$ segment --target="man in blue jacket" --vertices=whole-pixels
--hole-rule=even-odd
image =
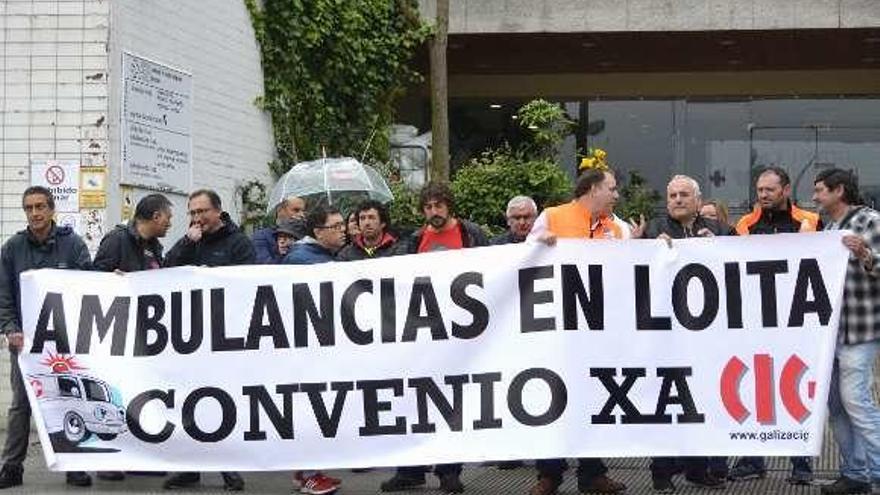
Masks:
[[[55,202],[51,192],[43,186],[32,186],[23,191],[22,206],[27,219],[27,228],[14,235],[3,245],[0,266],[0,331],[6,336],[11,356],[11,366],[10,381],[12,397],[7,419],[7,435],[2,455],[3,465],[0,475],[0,489],[22,485],[23,464],[27,451],[30,431],[31,411],[17,358],[23,344],[23,340],[19,277],[22,272],[33,269],[48,268],[82,270],[91,270],[91,259],[87,248],[82,239],[66,226],[57,226],[54,221]],[[84,487],[92,484],[91,478],[86,472],[71,472],[66,473],[66,482],[71,485]]]
[[[278,264],[284,259],[285,255],[280,253],[277,245],[278,227],[283,224],[296,227],[294,237],[297,242],[305,236],[304,222],[305,212],[305,201],[301,198],[292,195],[277,205],[275,209],[275,225],[258,230],[253,233],[252,239],[255,250],[257,264]]]
[[[319,206],[308,213],[306,220],[306,230],[308,235],[301,240],[294,244],[284,260],[284,264],[314,264],[323,263],[335,260],[336,253],[344,246],[346,241],[345,232],[345,221],[338,209],[331,207],[323,207]]]

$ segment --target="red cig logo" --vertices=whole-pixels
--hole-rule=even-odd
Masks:
[[[760,424],[776,424],[775,410],[774,369],[773,358],[768,354],[756,354],[753,359],[755,394],[755,417]],[[791,355],[784,365],[779,380],[778,392],[784,407],[788,414],[799,423],[803,423],[811,412],[801,400],[799,389],[804,374],[810,368],[796,355]],[[743,423],[751,413],[742,402],[741,395],[742,382],[749,370],[748,366],[740,359],[735,356],[727,362],[722,373],[720,383],[720,391],[723,404],[729,415],[739,423]],[[807,384],[807,394],[809,399],[814,399],[816,382],[811,380]]]

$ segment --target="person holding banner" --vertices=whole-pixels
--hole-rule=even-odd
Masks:
[[[495,245],[500,245],[524,242],[530,231],[537,216],[537,206],[532,198],[527,196],[516,196],[508,202],[505,214],[508,226],[508,231],[490,240],[490,244]]]
[[[880,409],[873,398],[874,380],[873,370],[880,351],[880,251],[880,213],[862,204],[859,196],[857,180],[851,172],[835,168],[821,171],[815,178],[813,200],[830,221],[824,230],[845,230],[851,232],[843,237],[843,244],[852,252],[848,262],[835,359],[829,394],[829,421],[840,451],[840,476],[833,484],[821,487],[822,495],[840,495],[872,492],[872,483],[880,482]]]
[[[427,224],[418,230],[405,242],[401,242],[400,254],[408,254],[486,246],[488,241],[485,235],[477,225],[454,216],[454,198],[447,182],[430,182],[421,189],[419,199],[421,209]],[[382,483],[380,487],[383,492],[401,491],[426,485],[426,466],[406,466],[397,468],[396,475]],[[440,480],[440,490],[446,493],[463,493],[464,486],[460,479],[462,468],[461,462],[436,465],[433,471]]]
[[[149,194],[140,200],[135,209],[134,218],[126,225],[120,225],[105,235],[100,244],[93,263],[93,268],[98,271],[117,272],[133,272],[161,268],[163,261],[163,247],[159,240],[166,235],[171,226],[172,204],[163,194]],[[109,481],[122,481],[126,475],[120,471],[98,471],[97,478]]]
[[[681,239],[693,237],[712,237],[729,234],[729,227],[713,220],[702,217],[699,212],[701,197],[700,187],[696,180],[686,175],[675,175],[667,184],[667,217],[656,218],[649,222],[642,237],[646,239],[663,239],[670,243],[672,239]],[[709,468],[709,458],[705,457],[653,457],[650,466],[653,488],[656,493],[672,493],[676,491],[672,478],[680,466],[684,466],[685,480],[700,487],[719,490],[725,486],[725,479],[714,475]]]
[[[736,227],[738,235],[755,235],[781,233],[814,232],[821,226],[820,216],[815,213],[798,208],[791,200],[791,183],[788,173],[780,167],[771,166],[764,169],[757,178],[756,187],[758,202],[753,211],[741,218]],[[766,475],[766,466],[763,457],[741,457],[729,473],[729,479],[733,481],[762,478]],[[797,485],[809,485],[813,478],[811,459],[807,457],[790,457],[792,470],[787,482]]]
[[[139,201],[135,209],[134,219],[126,225],[120,225],[103,237],[93,263],[95,270],[109,272],[113,271],[130,272],[161,268],[163,261],[163,247],[159,240],[164,237],[171,226],[172,204],[163,194],[150,194]]]
[[[166,266],[171,267],[189,265],[221,266],[255,264],[255,251],[250,239],[233,223],[228,213],[222,210],[221,198],[214,190],[200,189],[190,193],[188,200],[188,211],[191,221],[185,236],[179,240],[169,252],[166,259]],[[188,488],[200,484],[200,474],[195,472],[182,472],[169,477],[162,486],[166,489]],[[221,472],[226,491],[240,491],[244,489],[244,480],[237,472]]]
[[[2,455],[3,465],[0,475],[0,489],[22,485],[23,465],[27,452],[30,430],[31,410],[18,361],[18,355],[23,345],[19,276],[22,272],[33,269],[47,268],[81,270],[92,270],[91,256],[84,242],[69,226],[58,226],[54,221],[55,202],[52,194],[47,188],[40,186],[30,186],[23,192],[22,205],[27,221],[27,228],[11,237],[3,246],[0,256],[0,330],[6,337],[10,352],[10,381],[12,396],[7,418],[7,435]],[[92,478],[84,472],[70,471],[66,474],[66,484],[82,487],[92,486]]]
[[[201,266],[221,266],[254,264],[256,260],[254,247],[250,240],[231,219],[228,213],[222,210],[221,198],[214,190],[200,189],[190,194],[188,200],[188,213],[190,217],[190,225],[185,234],[169,251],[166,258],[166,265],[170,267],[190,265]]]
[[[618,239],[641,236],[645,228],[644,219],[638,224],[634,222],[628,226],[612,213],[619,196],[616,179],[613,172],[602,160],[584,168],[576,183],[573,201],[563,205],[547,208],[539,215],[528,237],[528,241],[538,241],[550,246],[556,245],[557,238]],[[607,468],[602,460],[597,458],[581,458],[579,462],[577,473],[578,490],[583,493],[593,493],[610,494],[626,491],[626,485],[607,476]],[[541,459],[536,461],[538,481],[530,490],[530,495],[554,495],[562,483],[562,476],[567,467],[565,459]]]

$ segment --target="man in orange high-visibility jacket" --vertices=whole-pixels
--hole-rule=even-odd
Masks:
[[[633,236],[633,228],[637,238],[644,229],[644,218],[639,225],[629,225],[613,214],[613,208],[619,196],[615,176],[609,169],[589,169],[578,178],[575,190],[575,199],[569,203],[545,209],[539,216],[527,239],[536,240],[553,246],[558,238],[623,239]],[[583,493],[618,493],[626,490],[626,485],[607,477],[607,468],[600,458],[584,458],[579,460],[577,475],[578,490]],[[539,482],[530,489],[530,495],[553,495],[562,483],[563,473],[567,466],[564,459],[541,459],[536,461]]]
[[[770,166],[763,170],[756,180],[756,189],[758,201],[753,211],[740,219],[736,226],[736,232],[741,235],[810,232],[814,232],[821,226],[820,218],[818,214],[798,208],[791,200],[791,185],[788,173],[780,167]],[[735,466],[730,470],[729,477],[732,481],[739,481],[765,477],[767,472],[763,457],[741,457]],[[792,470],[787,482],[796,485],[810,485],[813,477],[810,457],[791,457]]]
[[[629,224],[612,213],[619,196],[616,179],[613,172],[609,170],[592,169],[581,175],[578,179],[574,193],[575,199],[568,203],[559,206],[547,208],[539,215],[529,235],[529,239],[536,240],[552,245],[557,238],[624,239],[634,237],[632,229],[644,229],[644,220],[641,225],[633,223]]]
[[[772,166],[766,168],[758,177],[756,184],[758,201],[753,211],[743,217],[737,222],[736,230],[739,235],[811,232],[819,231],[820,219],[818,214],[798,208],[791,200],[791,185],[789,177],[786,171],[780,167]]]

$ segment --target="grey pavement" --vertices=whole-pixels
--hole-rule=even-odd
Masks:
[[[149,476],[130,476],[123,482],[112,482],[97,480],[91,488],[68,487],[64,482],[64,473],[48,472],[38,442],[33,441],[25,468],[24,486],[3,491],[4,494],[67,494],[77,492],[96,492],[109,494],[138,493],[203,493],[224,493],[220,476],[216,473],[203,474],[201,486],[197,489],[168,491],[161,489],[163,477]],[[814,459],[814,467],[819,482],[813,486],[792,487],[786,482],[789,466],[787,458],[775,458],[768,461],[768,476],[762,480],[728,484],[724,490],[707,490],[690,486],[678,475],[674,480],[680,494],[727,493],[760,494],[819,494],[819,484],[836,476],[836,450],[828,432],[826,432],[822,458]],[[466,465],[462,478],[466,486],[466,494],[477,495],[502,494],[526,494],[536,478],[532,465],[512,470],[500,470],[492,466]],[[608,459],[611,476],[628,484],[628,494],[652,494],[647,458],[634,459]],[[354,495],[379,494],[379,483],[393,474],[392,469],[377,469],[364,473],[353,473],[349,471],[329,471],[330,475],[343,479],[343,487],[336,493]],[[294,493],[290,472],[271,472],[267,473],[243,473],[246,483],[246,494],[271,494]],[[429,476],[426,488],[397,493],[407,495],[439,495],[437,478]],[[574,495],[578,493],[572,468],[566,475],[560,494]]]

